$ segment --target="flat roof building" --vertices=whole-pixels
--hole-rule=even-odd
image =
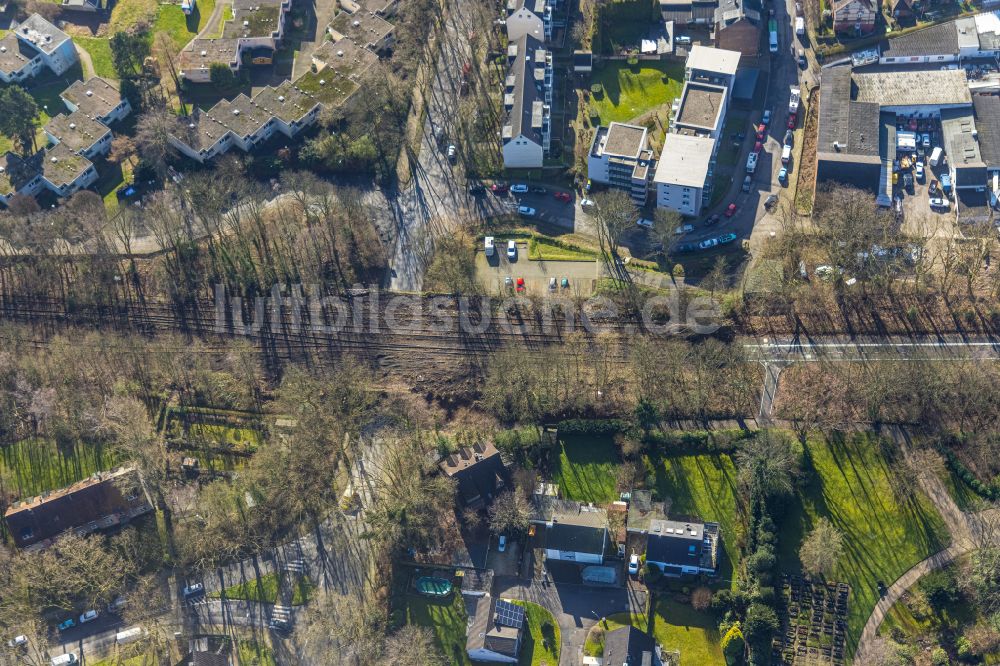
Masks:
[[[648,191],[654,165],[653,153],[648,147],[648,133],[645,127],[614,122],[606,127],[599,127],[595,133],[588,156],[588,176],[591,180],[628,192],[636,205],[644,205],[648,196]]]
[[[713,138],[680,134],[666,134],[662,151],[658,161],[653,181],[656,191],[656,207],[674,210],[686,216],[698,216],[702,210],[705,189],[709,186],[712,173],[714,147],[716,142]]]

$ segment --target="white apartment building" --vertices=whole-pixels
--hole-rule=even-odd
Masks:
[[[663,150],[653,178],[656,192],[656,207],[674,210],[686,216],[700,216],[706,198],[704,196],[712,175],[715,140],[707,137],[678,134],[669,134],[665,137]]]
[[[595,134],[588,156],[588,179],[628,192],[637,205],[645,205],[648,195],[650,180],[653,170],[653,152],[649,149],[647,131],[645,127],[613,122],[607,127],[599,127]]]
[[[515,42],[525,35],[529,35],[540,41],[547,42],[551,40],[553,28],[552,7],[544,0],[508,0],[507,9],[506,27],[509,42]]]
[[[10,31],[0,42],[0,81],[7,83],[21,83],[39,74],[47,68],[57,75],[63,74],[78,61],[78,56],[70,37],[38,14],[33,14],[20,24],[13,23]]]
[[[504,103],[507,119],[502,129],[502,154],[505,168],[540,168],[551,146],[551,121],[552,83],[553,77],[551,53],[544,49],[540,40],[526,34],[508,46],[510,67],[505,82]]]

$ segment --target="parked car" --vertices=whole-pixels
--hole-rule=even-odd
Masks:
[[[51,658],[51,666],[69,666],[78,663],[78,658],[76,654],[72,652],[70,652]]]
[[[510,287],[514,285],[514,281],[512,276],[505,276],[504,281],[505,286]]]
[[[787,178],[788,174],[787,167],[782,166],[778,173],[778,178],[779,182],[783,184],[787,183]]]
[[[530,186],[530,193],[541,194],[546,194],[548,190],[544,187],[540,186]]]
[[[794,131],[791,129],[787,129],[784,138],[783,145],[790,146],[794,146]]]
[[[515,184],[509,187],[512,193],[516,193],[520,194],[522,193],[526,193],[530,190],[526,184]]]
[[[751,190],[752,182],[752,176],[748,174],[745,178],[741,189],[744,192],[748,192]]]
[[[457,155],[457,150],[454,144],[450,144],[447,149],[447,157],[450,162],[453,163],[456,161]]]
[[[715,224],[719,222],[721,218],[717,213],[710,216],[706,221],[706,226],[710,226]]]
[[[764,110],[763,114],[762,121],[765,125],[769,124],[771,119],[771,113],[770,109],[766,109],[768,110]]]
[[[924,166],[923,162],[918,161],[915,166],[914,171],[914,175],[918,182],[923,182],[925,175]]]
[[[516,280],[516,291],[521,292],[525,291],[525,282],[523,277],[518,277]]]
[[[764,204],[765,208],[769,210],[771,208],[778,202],[778,196],[775,194],[771,194],[765,199]]]
[[[755,144],[753,148],[753,152],[758,154],[760,153],[762,149],[762,145],[763,145],[761,141],[756,141]]]
[[[564,192],[557,192],[554,194],[554,198],[559,201],[566,203],[569,203],[572,199],[571,194]]]
[[[486,189],[483,185],[479,184],[470,184],[468,187],[468,191],[470,195],[477,196],[485,193]]]
[[[494,237],[490,236],[486,236],[484,239],[484,250],[485,256],[490,257],[494,255]]]
[[[782,164],[787,164],[791,159],[791,153],[792,147],[787,144],[783,146],[781,154],[781,160]]]
[[[98,619],[98,612],[95,610],[88,610],[79,616],[79,622],[81,625],[92,621]]]
[[[726,209],[724,213],[726,217],[733,217],[737,210],[737,207],[735,203],[730,203]]]
[[[581,208],[590,208],[595,206],[595,203],[591,200],[587,198],[585,198],[580,201]]]
[[[680,253],[686,253],[693,252],[698,249],[698,245],[694,243],[685,243],[677,246],[676,251]]]
[[[759,141],[763,141],[765,137],[766,126],[762,124],[756,128],[756,139]]]
[[[796,126],[797,118],[797,114],[793,113],[789,115],[787,126],[788,129],[794,129]]]
[[[57,625],[57,629],[60,631],[64,631],[76,626],[76,621],[72,618],[68,618],[64,620],[64,621]]]
[[[931,137],[929,133],[923,133],[921,139],[921,145],[926,149],[931,146]]]
[[[805,69],[808,67],[808,62],[805,54],[802,49],[798,49],[797,56],[798,64],[800,68]]]
[[[629,558],[628,571],[629,575],[637,575],[639,568],[639,558],[637,554],[633,552]]]
[[[516,242],[513,240],[509,240],[507,244],[507,248],[506,252],[509,260],[515,260],[517,256],[517,251]]]
[[[549,281],[549,289],[553,291],[557,289],[557,281],[555,277],[551,277]]]
[[[675,230],[675,235],[682,235],[690,232],[694,230],[694,226],[691,224],[683,224],[685,225],[678,226]]]
[[[697,245],[701,249],[709,249],[718,245],[718,240],[714,238],[710,238],[702,241]]]
[[[735,241],[738,236],[734,233],[727,233],[717,238],[718,244],[726,244]]]
[[[637,225],[648,229],[653,227],[653,221],[647,218],[641,217],[636,220]]]
[[[9,647],[14,648],[21,647],[27,645],[28,641],[27,637],[23,635],[18,635],[12,639],[7,642]]]
[[[507,537],[504,535],[500,535],[498,542],[498,552],[505,552],[506,548],[507,541]]]
[[[506,194],[509,190],[508,184],[502,183],[494,183],[489,188],[492,193],[497,194]]]
[[[183,589],[183,595],[185,598],[189,598],[201,595],[205,592],[203,583],[199,582],[185,586]]]
[[[560,284],[561,288],[568,288],[569,286],[569,282],[568,278],[564,277],[562,278],[561,279]]]
[[[929,199],[929,205],[931,209],[948,210],[950,206],[948,200],[941,197],[933,197]]]
[[[518,213],[523,216],[528,217],[534,217],[536,213],[536,209],[528,206],[518,206]]]
[[[908,192],[913,193],[914,185],[913,177],[911,173],[903,173],[903,186]]]

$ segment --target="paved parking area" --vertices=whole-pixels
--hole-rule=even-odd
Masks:
[[[521,548],[520,543],[509,539],[503,553],[498,551],[496,539],[494,539],[487,557],[487,568],[492,569],[496,575],[509,576],[514,576],[518,575],[518,565]]]
[[[505,284],[505,277],[511,277],[514,282],[519,278],[523,278],[525,283],[525,294],[538,295],[553,293],[549,287],[550,279],[555,278],[558,286],[565,277],[569,282],[569,288],[556,287],[555,293],[569,297],[588,296],[593,292],[598,274],[599,263],[595,261],[534,261],[528,259],[528,246],[526,242],[517,242],[517,257],[513,260],[509,260],[506,253],[506,241],[497,240],[494,257],[486,257],[485,252],[477,251],[476,262],[477,275],[489,294],[516,294],[514,285],[509,286]]]

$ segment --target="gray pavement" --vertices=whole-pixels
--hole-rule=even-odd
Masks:
[[[520,578],[496,577],[494,591],[495,596],[528,601],[541,605],[552,613],[559,625],[561,635],[560,666],[578,666],[582,664],[583,648],[588,631],[602,617],[624,612],[645,613],[646,594],[631,587],[597,587],[565,583],[547,584],[537,580],[528,581]]]

